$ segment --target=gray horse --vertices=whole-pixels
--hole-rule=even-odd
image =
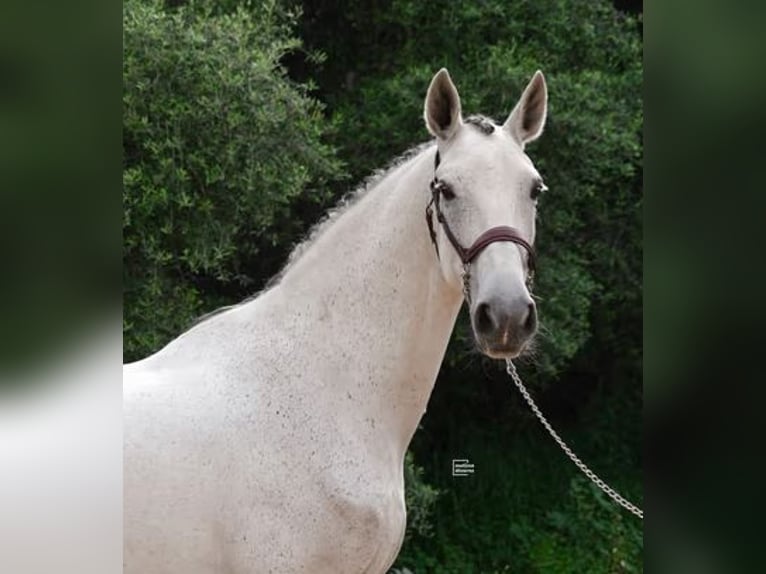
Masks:
[[[335,212],[296,253],[277,282],[259,296],[202,321],[152,356],[124,367],[124,564],[126,574],[276,573],[383,573],[393,564],[402,543],[406,521],[403,475],[403,457],[426,407],[465,293],[470,292],[469,310],[477,344],[486,355],[497,358],[515,357],[525,349],[536,330],[536,309],[526,284],[533,257],[537,195],[545,186],[523,146],[540,135],[546,119],[547,91],[543,75],[537,71],[502,127],[484,118],[463,120],[459,95],[446,69],[434,75],[425,98],[425,123],[436,141],[420,147],[378,178],[349,205]]]

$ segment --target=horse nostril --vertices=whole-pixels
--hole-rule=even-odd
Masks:
[[[535,333],[537,326],[537,316],[536,307],[533,302],[528,303],[518,299],[513,303],[504,305],[495,301],[489,301],[477,304],[474,314],[473,323],[476,334],[485,337],[503,339],[503,345],[513,340],[522,341]]]
[[[537,318],[536,307],[534,303],[529,303],[527,311],[526,317],[523,324],[523,328],[526,332],[531,334],[536,330],[537,324]]]
[[[482,303],[477,306],[475,313],[475,323],[477,331],[487,334],[493,331],[494,327],[494,322],[491,316],[489,303]]]

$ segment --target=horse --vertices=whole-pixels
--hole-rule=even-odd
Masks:
[[[533,268],[537,195],[546,187],[524,147],[542,134],[547,112],[547,88],[543,74],[537,70],[502,126],[483,116],[462,117],[460,96],[446,68],[433,75],[424,102],[425,127],[434,137],[378,176],[350,202],[334,213],[295,251],[277,280],[255,297],[206,318],[148,358],[124,366],[124,570],[127,574],[288,573],[384,573],[391,567],[402,545],[406,524],[403,467],[406,450],[425,411],[459,311],[466,298],[476,345],[486,356],[499,359],[516,357],[527,348],[537,329],[537,311],[527,281]]]

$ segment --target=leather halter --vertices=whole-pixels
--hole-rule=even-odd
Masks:
[[[434,210],[438,221],[443,228],[447,237],[463,263],[465,272],[464,277],[464,290],[468,299],[468,281],[470,264],[486,247],[495,242],[512,242],[523,247],[527,254],[527,283],[531,284],[536,267],[536,258],[534,249],[530,243],[525,240],[515,228],[507,226],[498,226],[491,228],[483,233],[467,248],[463,247],[451,229],[440,207],[441,189],[438,180],[435,175],[430,184],[432,197],[426,208],[425,216],[431,240],[439,257],[439,251],[433,222],[433,216]],[[435,171],[441,161],[438,149],[435,158]]]

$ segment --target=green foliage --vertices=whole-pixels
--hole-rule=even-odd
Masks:
[[[521,547],[528,551],[530,562],[546,572],[565,574],[577,574],[585,572],[632,573],[642,572],[641,551],[643,547],[642,531],[636,518],[620,509],[584,477],[578,475],[571,479],[568,501],[561,505],[562,509],[549,511],[546,516],[546,528],[531,531]],[[574,542],[588,540],[588,544],[579,544]],[[518,529],[523,532],[523,522]]]
[[[328,126],[319,103],[307,95],[307,86],[290,81],[279,61],[300,44],[289,32],[294,17],[271,1],[250,12],[240,8],[215,16],[204,3],[165,11],[158,2],[127,1],[124,6],[123,112],[124,190],[124,335],[126,359],[134,359],[155,350],[182,331],[199,312],[226,302],[228,292],[254,288],[264,281],[263,273],[275,246],[289,247],[302,223],[293,212],[300,197],[319,203],[327,198],[326,179],[340,176],[340,162],[321,138]]]
[[[405,540],[410,540],[413,536],[428,537],[432,535],[432,526],[430,519],[432,508],[440,492],[423,481],[423,469],[415,464],[412,452],[407,452],[404,465],[405,491],[405,501],[407,509],[407,528]]]
[[[583,477],[536,423],[528,431],[500,437],[491,429],[465,425],[450,439],[448,451],[434,453],[424,479],[438,488],[440,493],[432,512],[433,535],[425,539],[416,537],[406,542],[396,562],[397,568],[407,568],[416,574],[439,573],[455,574],[499,572],[561,574],[588,572],[603,574],[642,571],[642,522],[618,507]],[[634,502],[641,502],[641,483],[630,444],[602,432],[612,422],[603,409],[609,397],[602,396],[582,429],[562,428],[563,434],[594,470]],[[450,472],[450,458],[467,456],[475,465],[475,475],[455,479]],[[635,404],[625,402],[616,411],[623,416],[635,409]]]

